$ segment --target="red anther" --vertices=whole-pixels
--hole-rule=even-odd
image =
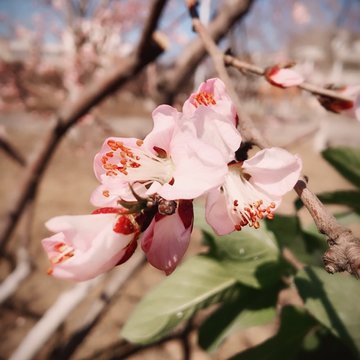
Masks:
[[[236,208],[238,205],[238,200],[234,200],[233,204]]]
[[[240,231],[242,228],[241,224],[237,224],[236,226],[235,224],[235,230]]]
[[[110,150],[116,151],[118,147],[117,146],[116,142],[113,140],[108,140],[107,145],[112,149]]]
[[[109,153],[108,151],[105,155],[108,157],[113,157],[114,154],[111,150]]]
[[[197,94],[196,94],[193,99],[193,104],[196,108],[197,107],[200,105],[208,106],[209,105],[215,105],[216,103],[216,102],[212,94],[205,92],[201,92]]]
[[[110,195],[109,190],[104,190],[102,193],[104,197],[109,197]]]
[[[261,226],[260,225],[258,221],[255,221],[254,224],[254,228],[257,229]]]
[[[268,214],[267,214],[266,218],[267,216],[267,219],[272,220],[274,218],[274,214],[272,213]]]
[[[140,147],[141,145],[142,147],[143,142],[144,141],[139,139],[136,141],[136,145]]]

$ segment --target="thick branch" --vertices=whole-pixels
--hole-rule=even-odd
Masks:
[[[84,90],[83,94],[75,103],[69,102],[64,104],[63,108],[55,117],[55,124],[48,134],[41,148],[32,163],[28,166],[23,178],[23,182],[18,193],[18,197],[15,201],[12,209],[4,222],[4,226],[1,232],[0,241],[1,250],[9,239],[29,200],[36,190],[42,176],[60,141],[69,129],[84,115],[93,107],[101,102],[104,98],[118,89],[140,72],[147,64],[153,61],[163,52],[164,48],[160,45],[154,42],[151,48],[153,52],[148,52],[144,58],[138,54],[143,54],[143,50],[140,46],[135,54],[125,60],[100,80],[95,80],[88,86]],[[153,11],[160,17],[159,5],[162,9],[167,1],[164,0],[155,0],[153,3],[153,10],[149,18],[152,24],[156,23],[152,17]],[[145,26],[146,31],[154,26]]]
[[[360,239],[355,237],[351,231],[339,224],[335,218],[331,215],[317,197],[307,186],[305,181],[301,178],[294,188],[298,195],[313,218],[316,225],[319,231],[328,236],[329,250],[324,254],[323,259],[325,265],[325,269],[330,273],[346,271],[360,278]],[[241,109],[241,105],[232,85],[229,77],[225,70],[224,60],[224,56],[218,48],[207,30],[200,21],[196,15],[196,11],[190,7],[190,11],[193,18],[193,25],[207,50],[212,58],[219,76],[224,82],[235,105],[237,110]],[[239,117],[239,121],[240,129],[244,138],[251,141],[261,148],[268,146],[266,141],[261,134],[256,128],[249,117],[240,112]],[[250,64],[247,69],[262,75],[263,70]]]

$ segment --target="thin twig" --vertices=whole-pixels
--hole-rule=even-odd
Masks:
[[[82,323],[72,334],[66,343],[62,346],[57,345],[51,355],[51,359],[57,359],[62,360],[70,358],[72,354],[76,351],[78,347],[82,345],[84,340],[110,309],[110,304],[114,296],[145,262],[145,258],[142,252],[140,251],[132,256],[131,260],[126,265],[114,270],[112,275],[105,287],[93,304]]]
[[[223,54],[223,60],[226,65],[231,66],[243,72],[244,71],[260,76],[265,76],[265,69],[260,67],[240,60],[233,56],[227,54]],[[298,85],[298,87],[315,95],[325,96],[334,99],[344,101],[352,101],[353,99],[343,95],[338,92],[318,86],[308,82],[303,82],[302,84]]]
[[[163,73],[159,74],[158,87],[159,92],[157,100],[158,103],[173,103],[175,96],[184,85],[186,85],[194,70],[206,56],[206,50],[203,43],[200,39],[195,38],[182,52],[171,69]],[[233,25],[245,18],[251,7],[255,2],[255,0],[233,0],[225,2],[221,9],[209,24],[208,29],[211,36],[216,41],[221,40],[229,31]]]
[[[329,247],[323,257],[326,270],[330,273],[346,271],[358,278],[360,277],[360,239],[354,236],[351,230],[339,224],[333,215],[331,215],[313,192],[309,189],[305,180],[301,178],[294,187],[294,189],[313,218],[318,230],[322,233],[327,235]],[[235,105],[237,112],[241,106],[238,97],[234,95],[234,88],[225,69],[224,60],[224,55],[219,49],[207,30],[200,21],[197,15],[196,9],[193,1],[189,1],[190,5],[189,8],[192,19],[193,27],[197,31],[212,59],[220,77],[224,82]],[[263,136],[256,128],[249,117],[245,115],[241,111],[239,117],[239,123],[242,136],[247,140],[252,142],[261,148],[269,146]],[[261,74],[263,70],[255,67],[252,70]]]
[[[43,316],[35,325],[25,337],[22,341],[19,346],[11,356],[9,360],[28,360],[32,359],[65,320],[69,314],[88,294],[93,287],[99,282],[102,277],[99,277],[76,285],[71,289],[60,295],[55,303],[47,310]]]
[[[18,193],[17,199],[15,199],[13,207],[4,222],[0,237],[0,249],[3,249],[9,239],[29,200],[35,192],[42,177],[60,141],[71,127],[77,123],[80,118],[84,115],[92,108],[97,105],[109,95],[122,86],[135,76],[147,65],[158,57],[163,52],[164,48],[158,42],[154,41],[152,47],[152,51],[147,53],[145,58],[138,55],[144,53],[140,47],[132,56],[130,56],[113,70],[108,72],[101,80],[95,80],[85,88],[80,98],[74,104],[70,101],[64,105],[55,117],[55,121],[35,159],[29,165],[23,176],[23,182]],[[153,5],[153,9],[150,14],[149,18],[152,24],[154,24],[153,13],[155,12],[159,18],[162,11],[166,3],[166,0],[154,0]],[[146,32],[150,27],[145,25]]]
[[[206,49],[213,60],[216,71],[224,83],[236,109],[239,119],[239,123],[240,131],[244,140],[255,144],[262,148],[268,147],[268,143],[256,128],[252,120],[245,111],[244,111],[239,98],[234,88],[234,87],[225,67],[223,59],[223,54],[217,46],[205,27],[197,17],[193,17],[192,20],[193,27],[199,35],[203,42]]]

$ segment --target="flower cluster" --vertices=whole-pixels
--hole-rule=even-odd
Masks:
[[[201,196],[206,196],[206,219],[219,236],[249,226],[258,228],[262,218],[271,219],[284,194],[290,190],[298,180],[302,166],[299,158],[279,148],[272,148],[259,151],[251,158],[241,162],[236,159],[236,153],[241,144],[241,136],[237,129],[237,114],[223,83],[218,79],[211,79],[200,85],[196,93],[192,94],[184,104],[181,112],[167,105],[160,105],[152,114],[154,125],[152,131],[143,139],[113,137],[106,139],[100,151],[94,158],[94,169],[99,185],[92,194],[91,202],[99,208],[90,215],[56,217],[47,222],[47,228],[56,234],[42,241],[51,263],[50,273],[56,277],[80,280],[90,279],[124,262],[133,254],[139,241],[149,263],[168,274],[173,271],[187,250],[193,226],[193,200]]]

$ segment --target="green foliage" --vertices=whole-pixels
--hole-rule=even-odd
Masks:
[[[144,297],[135,309],[122,330],[122,336],[135,343],[144,344],[154,342],[165,336],[184,320],[189,319],[199,310],[213,304],[221,304],[202,324],[199,331],[199,343],[205,351],[214,352],[229,335],[247,328],[268,323],[276,316],[276,302],[282,285],[281,279],[285,274],[295,276],[295,285],[305,304],[305,308],[285,307],[281,313],[279,330],[275,336],[257,346],[234,356],[231,360],[313,359],[330,358],[358,359],[360,351],[360,308],[358,304],[360,289],[358,281],[349,276],[328,274],[316,266],[308,267],[297,273],[281,260],[281,250],[286,247],[307,265],[321,265],[321,257],[327,247],[325,236],[319,233],[314,224],[304,229],[298,216],[283,216],[278,214],[259,229],[246,229],[224,236],[214,236],[211,227],[205,222],[203,205],[195,207],[195,225],[203,230],[203,241],[208,247],[208,253],[188,259],[169,277]],[[360,189],[360,150],[343,148],[325,150],[322,156],[346,178]],[[345,190],[318,194],[322,203],[345,205],[353,210],[336,215],[339,222],[345,225],[360,221],[360,190]],[[297,210],[302,207],[302,203],[296,202]]]
[[[194,312],[211,304],[223,301],[234,293],[234,289],[244,289],[239,284],[245,285],[257,288],[273,285],[279,278],[284,265],[278,261],[279,251],[270,233],[263,231],[243,231],[219,238],[206,233],[207,241],[212,244],[209,254],[196,256],[190,259],[180,266],[173,275],[167,278],[156,288],[143,298],[127,322],[122,331],[122,336],[133,342],[144,344],[158,340],[165,335],[182,321],[192,316]]]
[[[286,216],[277,214],[273,220],[267,222],[268,229],[272,231],[280,248],[286,247],[293,251],[296,255],[298,259],[305,263],[317,265],[321,265],[321,255],[325,250],[327,246],[323,235],[321,235],[315,227],[310,229],[303,229],[299,219],[297,216]]]
[[[234,232],[228,235],[219,237],[213,237],[207,232],[205,236],[210,247],[210,256],[216,260],[224,269],[241,283],[245,285],[257,288],[273,285],[284,271],[286,267],[279,259],[280,253],[272,234],[264,229],[259,229],[255,231],[251,229],[244,229],[239,232]]]
[[[288,306],[283,308],[281,315],[281,321],[279,331],[275,336],[255,347],[240,353],[231,358],[231,360],[275,360],[284,359],[289,360],[296,359],[303,340],[306,335],[313,327],[316,323],[314,319],[308,315],[305,311],[298,308]]]
[[[322,152],[322,156],[342,175],[349,181],[355,185],[356,187],[360,188],[360,149],[351,148],[345,147],[339,147],[337,148],[331,148],[327,149]]]
[[[359,281],[349,275],[337,274],[330,276],[324,270],[314,267],[306,267],[303,271],[299,272],[295,278],[295,282],[300,295],[304,300],[306,309],[322,324],[328,328],[332,333],[339,337],[358,354],[360,353],[360,309],[359,305],[360,291]]]
[[[225,298],[233,296],[234,291],[238,291],[237,283],[235,278],[230,276],[216,261],[206,256],[195,256],[187,261],[177,269],[175,273],[168,277],[157,287],[144,297],[128,320],[123,329],[121,335],[130,341],[142,344],[153,342],[164,336],[177,325],[182,321],[192,316],[194,312],[211,304],[219,302]]]
[[[244,289],[238,298],[231,302],[226,302],[204,321],[199,331],[199,343],[202,348],[209,352],[213,352],[222,342],[228,336],[243,329],[259,325],[267,324],[275,318],[276,313],[275,306],[278,293],[278,287],[262,290]]]

